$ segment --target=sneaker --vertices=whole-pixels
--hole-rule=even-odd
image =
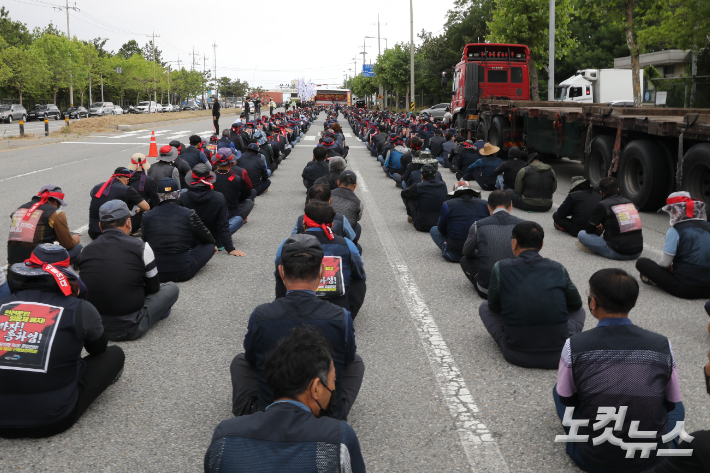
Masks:
[[[559,231],[565,232],[564,228],[562,228],[559,224],[555,223],[554,224],[554,228]]]
[[[594,254],[595,252],[584,245],[578,240],[575,242],[575,246],[580,250],[585,252]]]
[[[648,285],[655,286],[657,286],[657,284],[644,275],[640,275],[640,278],[642,282]]]
[[[223,251],[226,249],[223,247],[218,247],[218,251]]]

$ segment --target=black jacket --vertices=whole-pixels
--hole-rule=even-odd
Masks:
[[[204,186],[190,188],[187,192],[180,195],[180,202],[186,207],[194,210],[215,239],[218,247],[223,247],[229,252],[235,249],[231,238],[231,234],[229,230],[229,217],[227,204],[226,200],[222,194]]]
[[[252,188],[258,189],[262,182],[268,179],[268,174],[261,153],[256,153],[250,150],[243,154],[238,161],[239,166],[246,170],[251,182]]]
[[[526,166],[525,161],[518,159],[508,159],[496,168],[494,172],[497,175],[502,173],[503,175],[504,185],[505,189],[515,189],[515,181],[519,171]]]
[[[325,161],[309,161],[302,173],[303,183],[307,189],[311,187],[315,182],[319,178],[328,174],[329,172],[329,164]]]
[[[448,194],[446,184],[441,181],[437,181],[432,179],[410,186],[400,192],[403,199],[412,201],[414,205],[409,207],[412,211],[412,217],[415,228],[420,231],[429,231],[433,226],[437,225],[442,206],[445,201]]]
[[[192,262],[190,255],[190,248],[195,244],[215,244],[214,238],[195,211],[182,206],[178,200],[168,200],[162,202],[155,208],[145,213],[141,230],[141,238],[149,244],[153,250],[159,273],[164,272],[177,272],[191,268]]]
[[[240,214],[239,204],[247,199],[251,196],[251,188],[247,182],[241,177],[241,173],[238,175],[233,168],[227,171],[215,170],[216,178],[214,184],[214,190],[223,194],[226,200],[230,219]]]
[[[558,217],[565,218],[569,217],[573,226],[577,233],[585,228],[591,217],[596,206],[601,200],[601,194],[590,189],[571,192],[559,207],[556,213]]]
[[[438,135],[436,135],[430,139],[429,144],[429,148],[432,155],[435,158],[443,155],[444,150],[443,145],[446,141],[445,137]]]

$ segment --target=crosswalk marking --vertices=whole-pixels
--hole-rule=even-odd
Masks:
[[[301,139],[304,141],[315,141],[315,138],[317,137],[310,135],[312,136],[305,136]]]

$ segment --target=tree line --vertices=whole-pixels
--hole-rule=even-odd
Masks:
[[[213,80],[211,70],[188,69],[180,64],[169,63],[162,59],[162,52],[149,41],[143,48],[134,40],[127,41],[117,52],[107,51],[104,47],[107,40],[99,38],[88,41],[68,37],[51,23],[43,29],[37,28],[30,31],[25,24],[11,19],[5,7],[0,7],[0,92],[4,98],[26,104],[39,103],[69,104],[69,86],[73,86],[74,104],[88,107],[91,103],[101,100],[103,87],[103,99],[121,105],[136,104],[142,100],[152,100],[156,98],[159,103],[180,103],[189,98],[200,98],[216,86],[221,96],[245,96],[249,90],[249,83],[224,77]]]
[[[710,83],[701,77],[710,75],[710,3],[706,0],[556,0],[555,31],[555,81],[559,82],[586,68],[612,68],[614,58],[632,56],[632,67],[638,68],[639,54],[668,49],[695,50],[698,58],[695,103],[689,104],[686,97],[686,106],[710,107]],[[417,107],[450,101],[450,92],[441,87],[441,72],[450,71],[460,61],[464,46],[469,43],[496,42],[526,44],[531,50],[530,75],[532,100],[546,99],[548,87],[548,64],[549,0],[455,0],[441,32],[436,34],[422,30],[418,35],[421,43],[416,47],[414,62]],[[359,97],[375,95],[381,85],[397,102],[409,103],[410,69],[409,42],[395,44],[377,57],[374,67],[375,77],[369,78],[358,75],[343,84]],[[689,65],[683,80],[653,82],[660,90],[672,87],[688,87],[692,75]],[[660,72],[650,67],[645,76],[652,78],[663,77]]]

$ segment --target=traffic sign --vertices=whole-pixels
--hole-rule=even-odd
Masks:
[[[415,107],[415,103],[413,102],[411,102],[410,105],[410,110],[413,111],[414,111]]]
[[[374,77],[375,75],[373,69],[373,65],[371,64],[364,64],[363,67],[363,74],[362,72],[363,77]]]
[[[378,95],[378,100],[381,100],[383,98],[382,95]]]

